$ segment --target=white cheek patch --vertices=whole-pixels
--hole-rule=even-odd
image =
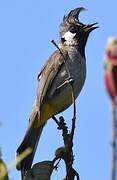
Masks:
[[[76,34],[77,33],[72,33],[69,31],[65,33],[63,37],[66,41],[71,41],[74,37]]]

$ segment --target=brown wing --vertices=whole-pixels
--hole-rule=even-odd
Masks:
[[[60,53],[58,49],[57,51],[55,51],[49,59],[44,67],[38,76],[39,81],[40,79],[39,86],[38,90],[37,92],[37,96],[39,105],[40,107],[43,101],[46,96],[46,94],[52,83],[54,79],[60,70],[63,64],[64,64],[64,60],[62,55]],[[66,51],[62,51],[64,55],[67,61],[68,56],[68,52]]]

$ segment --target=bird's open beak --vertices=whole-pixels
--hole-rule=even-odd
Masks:
[[[85,32],[90,32],[100,27],[96,25],[98,25],[97,21],[96,23],[89,24],[84,26],[83,28]]]

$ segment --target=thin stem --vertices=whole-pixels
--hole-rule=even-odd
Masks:
[[[117,126],[116,112],[116,107],[117,109],[116,105],[113,105],[112,114],[113,114],[112,125],[112,163],[111,176],[111,180],[116,180],[116,167],[117,169],[116,164],[117,159],[116,154],[117,149],[115,148],[117,148],[116,141],[116,134],[117,128],[116,124]]]
[[[73,84],[74,80],[73,80],[71,75],[70,74],[69,68],[68,67],[66,63],[66,59],[63,53],[59,47],[54,40],[51,41],[59,51],[63,58],[67,73],[68,73],[68,83],[70,84],[71,88],[71,94],[72,92],[71,96],[72,95],[73,109],[73,115],[72,122],[71,137],[71,142],[73,139],[75,128],[76,114],[76,109],[75,96]],[[56,121],[55,118],[54,120]],[[72,78],[72,82],[71,80]]]
[[[55,116],[52,116],[52,118],[56,123],[59,127],[60,123]]]
[[[56,41],[52,40],[51,41],[59,51],[63,58],[65,66],[68,76],[68,78],[71,77],[69,69],[66,63],[66,59],[64,55],[59,47],[55,42]]]
[[[54,40],[50,41],[56,46],[63,58],[65,66],[68,76],[67,80],[62,84],[70,83],[69,84],[71,88],[71,92],[73,107],[73,113],[72,124],[71,131],[69,134],[67,128],[65,121],[63,117],[59,118],[60,121],[57,120],[55,116],[52,117],[57,124],[58,125],[58,129],[61,129],[63,133],[62,134],[65,147],[66,150],[64,154],[61,158],[64,160],[66,167],[66,176],[65,180],[74,180],[76,176],[77,178],[77,180],[79,180],[79,174],[74,170],[72,166],[73,164],[74,159],[73,152],[73,139],[75,130],[76,116],[76,109],[75,96],[74,89],[73,85],[74,79],[72,79],[72,77],[70,73],[69,68],[66,62],[67,59],[65,57],[63,53],[56,43],[55,42]]]
[[[73,114],[72,123],[71,136],[71,142],[73,140],[75,128],[76,118],[76,107],[75,96],[74,92],[73,85],[71,86],[72,88],[72,94],[73,108]]]

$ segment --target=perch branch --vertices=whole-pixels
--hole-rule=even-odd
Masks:
[[[66,167],[66,176],[64,180],[74,180],[76,176],[77,180],[79,180],[79,175],[73,167],[74,156],[73,155],[73,141],[71,141],[71,133],[68,133],[68,127],[66,125],[64,118],[62,117],[59,118],[59,121],[57,120],[55,116],[53,116],[53,118],[55,121],[56,123],[57,121],[58,129],[61,130],[62,130],[62,134],[64,143],[64,147],[58,148],[55,154],[56,156],[54,160],[55,161],[61,158],[62,159],[64,160]]]

